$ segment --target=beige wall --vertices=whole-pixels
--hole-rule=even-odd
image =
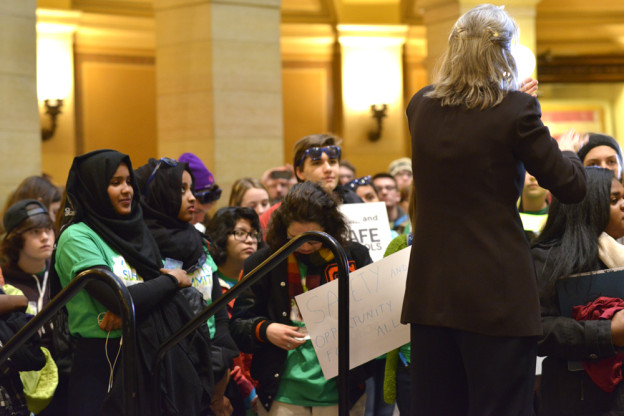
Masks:
[[[79,122],[77,132],[79,143],[79,154],[102,148],[111,148],[129,154],[135,168],[146,163],[150,157],[157,157],[156,125],[155,74],[153,59],[136,57],[120,57],[100,55],[78,56],[79,85],[77,85],[82,104],[79,110]],[[179,155],[167,155],[175,158]]]
[[[0,182],[0,206],[3,206],[8,193],[14,189],[24,177],[41,173],[41,145],[40,126],[37,108],[36,81],[36,43],[35,18],[36,0],[13,0],[0,2],[0,25],[3,34],[0,38],[0,162],[1,169]]]
[[[284,162],[293,164],[293,151],[294,145],[298,140],[306,135],[329,132],[333,130],[331,121],[333,100],[332,93],[332,73],[330,63],[318,62],[284,62],[282,69],[284,121]]]

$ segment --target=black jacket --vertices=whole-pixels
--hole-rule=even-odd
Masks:
[[[232,336],[241,351],[254,354],[251,366],[251,376],[260,383],[256,389],[261,403],[268,412],[277,391],[288,352],[270,343],[266,336],[266,329],[270,323],[279,323],[289,325],[294,325],[290,319],[290,301],[288,288],[287,267],[287,261],[283,261],[248,291],[236,299],[230,325]],[[370,256],[366,247],[358,243],[350,243],[345,251],[349,260],[350,267],[360,268],[372,263]],[[353,404],[353,400],[360,392],[359,386],[368,376],[368,368],[365,364],[352,370],[350,374],[350,380],[352,393],[351,398]],[[245,261],[244,275],[255,268],[272,254],[268,247],[257,251]],[[321,285],[333,279],[321,275]],[[260,335],[261,339],[257,338],[256,333]]]
[[[486,109],[467,109],[462,106],[442,106],[440,100],[425,96],[432,86],[418,92],[408,104],[407,115],[412,141],[412,160],[414,176],[413,202],[417,208],[416,222],[411,226],[414,231],[401,320],[405,323],[451,328],[492,336],[538,336],[542,333],[539,312],[539,301],[530,251],[516,206],[525,179],[525,169],[563,203],[578,203],[584,198],[586,191],[585,173],[581,160],[572,152],[562,152],[540,119],[541,113],[539,103],[536,98],[519,91],[509,91],[499,105]]]
[[[611,340],[611,320],[589,320],[577,321],[573,318],[562,316],[556,299],[543,297],[541,307],[543,335],[538,343],[538,355],[546,357],[542,365],[542,379],[540,385],[538,415],[551,416],[577,415],[593,416],[624,415],[624,383],[618,384],[614,391],[610,393],[603,391],[592,381],[584,370],[572,371],[568,370],[568,361],[596,361],[614,356],[616,352]],[[545,286],[541,278],[543,266],[548,256],[557,254],[539,246],[532,249],[532,253],[535,263],[539,287]]]

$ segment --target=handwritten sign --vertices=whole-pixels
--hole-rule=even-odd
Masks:
[[[403,301],[410,251],[409,247],[381,260],[350,273],[350,301],[349,327],[350,349],[350,368],[353,368],[409,342],[409,326],[400,324],[400,317]],[[307,328],[326,379],[334,378],[338,373],[338,279],[296,296],[296,300]]]
[[[340,205],[339,209],[346,219],[351,230],[349,239],[360,243],[368,248],[371,258],[375,261],[382,259],[385,251],[392,238],[386,208],[384,202],[376,202],[374,203],[366,203],[344,204]]]

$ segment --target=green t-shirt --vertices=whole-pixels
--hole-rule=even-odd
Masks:
[[[331,406],[338,403],[338,396],[336,379],[326,380],[323,374],[322,369],[311,341],[307,340],[304,344],[288,352],[285,366],[275,399],[280,402],[301,406]],[[291,319],[295,326],[304,326],[303,322],[297,320],[294,315],[300,316],[295,301],[291,301]],[[303,290],[307,292],[306,280],[307,268],[304,263],[298,262]]]
[[[61,285],[65,288],[77,274],[86,269],[97,266],[106,266],[128,286],[143,282],[143,280],[121,255],[115,251],[90,228],[84,223],[78,223],[70,226],[62,233],[57,246],[55,267],[60,279]],[[82,290],[67,303],[69,329],[71,334],[87,338],[106,338],[107,332],[99,328],[98,316],[102,317],[107,310],[102,304],[89,295],[86,291]],[[110,332],[110,338],[120,338],[122,330],[114,330]]]
[[[58,242],[55,267],[63,287],[67,286],[72,279],[81,271],[96,266],[108,266],[116,276],[120,278],[126,286],[143,282],[143,280],[121,255],[114,250],[89,227],[84,223],[78,223],[70,226],[63,233]],[[102,317],[107,310],[103,305],[83,290],[67,303],[69,328],[72,334],[87,338],[103,338],[107,337],[107,332],[99,328],[98,316]],[[218,268],[205,247],[207,258],[202,268],[189,275],[193,286],[198,289],[208,304],[212,303],[213,273]],[[215,320],[212,316],[207,323],[212,337],[215,333]],[[110,337],[117,338],[121,336],[122,330],[115,330],[110,332]]]
[[[322,372],[322,370],[311,341],[307,340],[304,344],[297,348],[288,351],[286,363],[275,399],[280,402],[301,406],[331,406],[338,403],[338,399],[337,383],[335,377],[327,381]],[[293,322],[297,326],[302,326],[303,324],[299,322]]]
[[[215,272],[219,269],[210,255],[206,246],[204,246],[204,251],[206,254],[206,260],[201,268],[188,275],[193,285],[202,295],[208,305],[212,304],[212,292],[214,284]],[[210,331],[210,335],[214,338],[215,332],[215,319],[213,315],[207,322]]]

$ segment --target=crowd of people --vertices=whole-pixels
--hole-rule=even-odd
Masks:
[[[348,222],[339,209],[342,204],[383,202],[392,239],[384,250],[386,256],[411,246],[408,272],[401,321],[410,325],[410,342],[350,371],[351,415],[513,415],[614,415],[624,413],[624,390],[621,370],[624,342],[624,295],[595,299],[568,317],[560,307],[557,285],[570,275],[624,267],[624,198],[622,150],[614,138],[604,134],[568,132],[555,140],[541,120],[535,79],[519,80],[511,48],[517,33],[516,24],[501,7],[480,5],[467,12],[455,23],[434,84],[416,93],[406,109],[412,144],[412,156],[389,161],[387,171],[358,176],[360,168],[344,160],[340,137],[330,134],[311,134],[295,143],[291,163],[267,169],[259,179],[243,175],[233,183],[227,207],[214,175],[194,153],[151,160],[135,168],[128,155],[106,148],[75,157],[64,186],[55,186],[47,176],[26,177],[7,200],[2,217],[0,293],[0,347],[83,271],[99,266],[115,274],[127,288],[135,307],[137,352],[133,360],[138,389],[133,399],[140,414],[187,415],[338,415],[337,380],[325,378],[294,296],[335,280],[336,258],[320,241],[306,243],[167,353],[157,380],[153,380],[155,357],[164,341],[293,238],[311,230],[329,233],[346,252],[350,272],[373,263],[368,247],[351,238]],[[120,306],[113,293],[104,283],[92,282],[0,368],[0,415],[74,415],[121,414],[125,394],[119,357],[124,344]],[[536,356],[546,357],[536,378]],[[570,366],[577,361],[584,362],[580,372]]]
[[[244,176],[233,184],[228,206],[215,210],[222,193],[213,175],[196,155],[187,152],[175,158],[150,159],[147,164],[134,168],[128,156],[115,150],[96,150],[75,158],[64,187],[55,187],[47,177],[31,177],[22,182],[8,201],[4,216],[5,237],[2,243],[3,288],[7,307],[28,316],[36,314],[82,271],[95,267],[108,269],[126,284],[136,308],[138,353],[136,362],[139,387],[137,404],[142,412],[157,406],[166,414],[262,415],[289,405],[317,408],[333,414],[337,407],[336,380],[325,381],[310,341],[292,341],[303,322],[292,300],[297,294],[332,280],[324,271],[334,261],[320,243],[306,243],[265,281],[218,313],[167,356],[160,382],[162,403],[150,403],[150,377],[157,347],[174,331],[238,282],[243,275],[299,233],[312,230],[329,232],[345,247],[354,269],[372,263],[366,246],[348,240],[348,226],[338,209],[339,204],[363,202],[354,191],[366,182],[378,202],[377,191],[369,176],[344,187],[338,183],[341,158],[340,139],[327,133],[304,137],[294,147],[293,164],[270,169],[259,179]],[[58,362],[58,376],[49,392],[49,400],[41,414],[114,414],[121,411],[123,392],[121,388],[119,358],[123,346],[121,313],[114,295],[103,283],[92,283],[66,305],[65,325],[46,325],[32,342],[48,349],[51,362]],[[399,191],[392,174],[381,173],[391,185],[383,185],[390,209],[397,209]],[[364,368],[354,371],[354,400],[364,393],[363,382],[370,374]],[[27,393],[12,391],[13,403],[26,403]],[[306,361],[317,363],[303,373],[298,369]],[[272,293],[275,284],[284,291]],[[411,173],[411,165],[404,164],[403,168]],[[283,371],[279,381],[273,375]]]

